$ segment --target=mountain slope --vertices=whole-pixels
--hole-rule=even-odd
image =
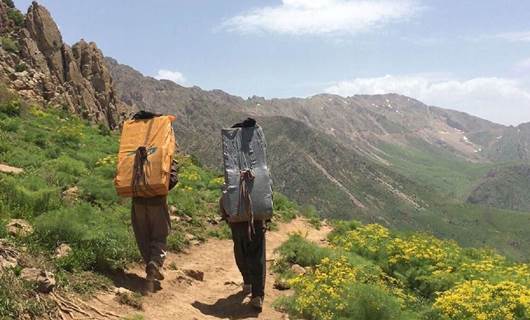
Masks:
[[[476,203],[489,206],[506,209],[524,211],[530,212],[530,193],[527,191],[530,190],[530,165],[526,164],[520,164],[497,168],[492,170],[483,178],[470,195],[467,200],[470,203]]]

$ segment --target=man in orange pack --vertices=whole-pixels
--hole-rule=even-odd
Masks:
[[[132,197],[131,220],[134,233],[139,250],[146,265],[146,279],[151,282],[165,279],[162,269],[166,255],[167,247],[167,237],[171,229],[167,197],[168,193],[178,182],[176,162],[173,158],[173,153],[176,148],[171,122],[175,120],[175,116],[168,116],[165,120],[162,115],[141,111],[134,115],[133,119],[125,122],[120,143],[120,158],[118,166],[118,173],[115,181],[119,195]],[[169,177],[166,173],[170,171]]]

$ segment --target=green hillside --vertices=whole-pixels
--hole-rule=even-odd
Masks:
[[[509,165],[493,169],[486,174],[479,182],[466,200],[471,203],[476,203],[493,207],[524,211],[530,211],[530,193],[527,191],[530,190],[530,166],[527,164],[522,164],[518,165]]]

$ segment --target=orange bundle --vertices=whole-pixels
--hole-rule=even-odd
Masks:
[[[117,170],[116,176],[114,180],[116,191],[120,196],[129,197],[150,197],[166,195],[169,189],[169,182],[172,158],[175,151],[175,139],[173,129],[171,124],[172,120],[172,116],[160,116],[149,119],[128,120],[124,122],[120,142]]]

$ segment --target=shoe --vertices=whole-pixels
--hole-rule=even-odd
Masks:
[[[252,285],[250,284],[243,284],[243,286],[242,291],[244,295],[246,295],[250,294],[252,289]]]
[[[151,261],[147,264],[146,269],[146,279],[149,281],[158,280],[160,281],[165,279],[164,275],[161,269],[156,262],[152,261]]]
[[[257,296],[255,297],[253,297],[250,302],[251,305],[256,311],[261,312],[263,308],[263,297]]]

